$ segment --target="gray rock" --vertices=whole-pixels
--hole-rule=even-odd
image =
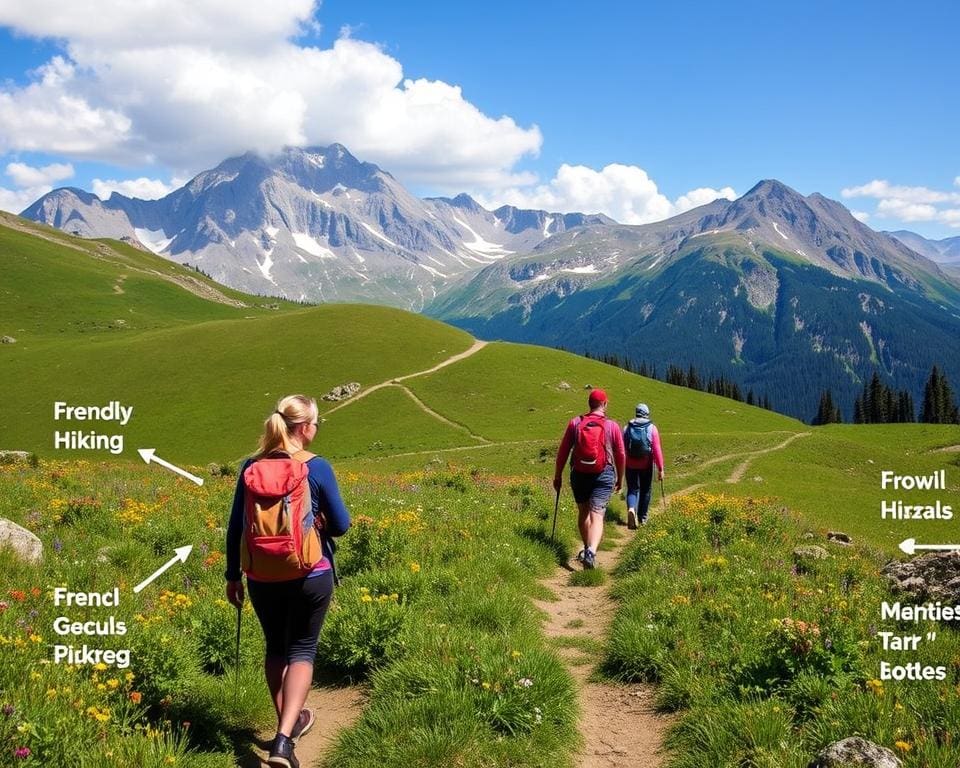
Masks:
[[[16,343],[17,340],[13,337],[4,335],[0,340],[0,343],[5,344],[11,344]]]
[[[38,563],[42,558],[43,548],[41,540],[28,530],[8,520],[0,518],[0,545],[9,547],[22,559],[31,563]]]
[[[563,391],[567,391],[571,389],[571,385],[566,381],[562,381],[558,383],[557,389]]]
[[[831,556],[828,551],[822,547],[817,545],[807,545],[798,547],[793,550],[794,560],[820,560],[827,559]]]
[[[12,450],[0,450],[0,464],[11,463],[29,462],[30,453],[26,451]]]
[[[348,399],[360,391],[361,387],[360,383],[356,382],[350,382],[333,388],[330,392],[322,396],[322,400],[336,402]]]
[[[831,531],[827,533],[827,539],[835,543],[848,545],[852,544],[852,539],[848,534],[836,531]]]
[[[860,737],[851,737],[833,743],[824,749],[809,763],[808,768],[850,768],[858,766],[869,768],[902,768],[902,763],[892,751]]]
[[[894,592],[906,592],[918,601],[940,601],[954,603],[960,602],[960,552],[939,552],[922,555],[905,562],[891,561],[882,570]]]

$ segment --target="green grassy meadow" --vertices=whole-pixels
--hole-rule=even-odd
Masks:
[[[923,542],[951,539],[954,523],[881,521],[880,499],[901,497],[906,503],[954,502],[960,439],[958,428],[911,425],[811,427],[779,414],[645,378],[558,350],[494,341],[457,363],[397,382],[469,349],[475,340],[462,331],[400,310],[360,305],[305,306],[226,290],[194,272],[121,243],[81,240],[4,216],[0,221],[0,334],[17,340],[0,346],[0,450],[28,451],[30,462],[0,463],[0,514],[33,530],[45,545],[42,565],[26,568],[0,549],[0,755],[28,749],[27,765],[226,767],[248,757],[253,735],[273,718],[259,668],[263,642],[249,613],[239,669],[231,653],[232,614],[221,600],[223,533],[235,479],[209,473],[208,464],[233,466],[254,450],[263,420],[282,395],[299,391],[318,398],[338,384],[387,385],[343,405],[320,401],[323,423],[312,449],[332,460],[355,522],[338,550],[344,581],[322,634],[320,656],[333,673],[366,683],[371,697],[359,722],[340,736],[329,765],[571,766],[578,744],[574,681],[543,634],[532,601],[577,540],[572,500],[564,489],[557,545],[547,541],[553,509],[552,475],[556,447],[568,419],[586,410],[587,389],[602,386],[610,396],[609,416],[624,423],[638,401],[648,403],[663,435],[670,509],[654,492],[654,524],[632,539],[609,582],[620,607],[611,637],[595,639],[612,678],[658,680],[661,706],[688,714],[671,738],[673,767],[797,765],[844,728],[910,744],[910,767],[956,765],[956,746],[943,742],[958,712],[950,692],[936,704],[933,688],[888,686],[886,699],[868,684],[876,653],[866,614],[884,591],[876,570],[909,535]],[[122,670],[50,664],[55,586],[87,591],[130,587],[187,542],[195,546],[193,558],[115,612],[128,624],[134,663]],[[842,667],[823,672],[824,654],[786,681],[784,670],[761,674],[762,659],[795,641],[788,618],[828,627],[817,591],[847,602]],[[811,576],[781,568],[796,537],[841,529],[858,545]],[[136,409],[129,425],[53,421],[53,402],[102,406],[115,399]],[[53,450],[56,429],[123,433],[124,453]],[[879,488],[882,469],[917,475],[947,469],[948,491],[898,494]],[[139,460],[141,446],[206,478],[201,489]],[[846,567],[862,584],[863,607],[833,593]],[[713,513],[730,523],[718,550]],[[745,594],[751,609],[736,620],[733,600]],[[742,744],[743,723],[756,724],[753,747]],[[926,731],[917,722],[926,710],[940,718]],[[705,513],[690,498],[721,499]],[[77,743],[101,745],[79,756],[68,748]],[[613,500],[610,517],[623,517],[623,501]],[[717,628],[742,631],[743,642]]]

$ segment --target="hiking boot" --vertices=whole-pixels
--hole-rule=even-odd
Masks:
[[[309,709],[301,709],[300,714],[292,729],[290,738],[295,743],[312,728],[315,721],[314,713]]]
[[[584,554],[583,561],[583,565],[585,569],[594,569],[596,565],[595,558],[595,554],[589,549],[587,549]]]
[[[581,550],[577,553],[576,558],[575,558],[577,562],[583,563],[584,562],[585,550]]]
[[[644,517],[639,520],[639,524],[646,526],[648,522],[648,517]]]
[[[637,530],[638,520],[636,510],[632,509],[628,509],[627,516],[627,526],[629,530]]]
[[[295,756],[294,751],[294,743],[292,739],[282,734],[278,733],[275,737],[268,757],[266,763],[271,766],[276,766],[279,768],[299,768],[299,762]]]

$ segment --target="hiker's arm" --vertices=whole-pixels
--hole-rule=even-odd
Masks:
[[[240,566],[240,551],[243,520],[243,472],[245,465],[238,474],[238,479],[226,534],[226,565],[225,577],[227,581],[226,594],[228,601],[235,606],[239,607],[243,603],[244,595]]]
[[[613,444],[614,462],[617,474],[615,488],[615,492],[619,492],[622,486],[622,481],[624,476],[626,456],[624,444],[623,433],[618,426],[613,430]]]
[[[661,481],[664,477],[664,461],[659,432],[655,425],[651,427],[651,442],[652,446],[653,462],[656,466],[658,470],[658,476]]]
[[[351,523],[349,513],[342,499],[336,479],[332,468],[326,460],[319,458],[311,461],[309,467],[311,478],[317,480],[320,489],[319,508],[324,514],[324,535],[333,537],[341,536],[347,532]]]
[[[559,491],[562,486],[562,480],[563,470],[568,458],[573,445],[574,437],[574,433],[573,420],[568,424],[558,450],[555,463],[555,473],[553,481],[553,486],[555,490]]]

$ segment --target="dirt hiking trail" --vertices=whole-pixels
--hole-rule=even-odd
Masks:
[[[647,684],[621,684],[601,679],[593,674],[601,661],[599,647],[607,640],[617,604],[610,594],[609,587],[576,587],[569,584],[570,575],[582,567],[574,561],[569,561],[541,583],[558,599],[534,602],[546,615],[544,634],[559,645],[558,650],[579,688],[581,710],[580,731],[584,745],[574,764],[579,768],[659,768],[667,762],[663,746],[667,730],[677,716],[658,713],[654,705],[654,686]],[[610,548],[597,552],[597,566],[609,574],[615,565],[623,548],[635,534],[617,521],[607,520],[603,542]],[[794,434],[775,446],[716,457],[699,466],[742,458],[725,481],[730,484],[740,482],[754,459],[765,454],[784,449],[796,439],[807,436],[809,432]],[[650,515],[661,512],[663,502],[658,487],[651,502]],[[667,494],[666,500],[697,489],[705,484],[697,484]],[[577,515],[569,495],[564,500],[565,514]]]
[[[341,687],[315,687],[309,692],[305,706],[313,710],[317,720],[312,728],[297,744],[295,754],[302,768],[319,768],[340,731],[353,725],[360,715],[365,701],[364,689],[359,686]],[[272,723],[269,728],[260,731],[248,754],[237,763],[240,768],[269,768],[265,762],[275,733],[275,727]]]
[[[673,719],[655,712],[653,704],[654,688],[645,684],[620,684],[609,681],[595,681],[591,679],[601,657],[584,649],[606,640],[617,604],[610,595],[607,587],[575,587],[568,584],[572,573],[582,566],[571,561],[542,582],[558,599],[554,601],[540,601],[535,604],[548,615],[544,630],[546,637],[560,641],[559,653],[566,663],[579,689],[581,712],[580,731],[584,747],[573,763],[578,768],[656,768],[663,765],[664,756],[660,752],[666,731]],[[623,546],[634,534],[615,522],[607,521],[603,540],[615,547],[597,552],[597,566],[608,573],[612,570]],[[568,498],[565,514],[577,514]],[[583,647],[572,645],[581,642]]]

